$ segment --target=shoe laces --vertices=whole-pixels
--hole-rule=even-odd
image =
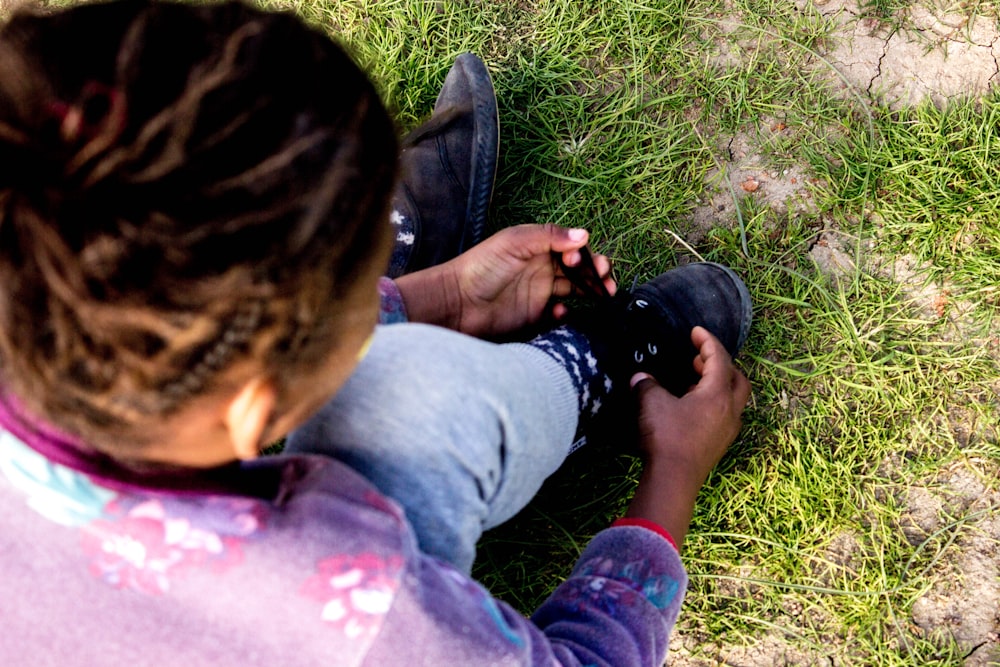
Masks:
[[[407,134],[401,142],[403,148],[411,147],[427,139],[435,137],[443,133],[461,117],[471,112],[471,108],[459,106],[450,106],[436,112],[425,122]]]
[[[566,278],[586,296],[594,297],[600,301],[607,301],[612,298],[597,270],[591,253],[588,247],[585,246],[579,250],[581,262],[575,266],[569,266],[564,263],[562,253],[552,253]]]

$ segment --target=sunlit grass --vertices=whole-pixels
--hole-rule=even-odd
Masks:
[[[534,220],[591,228],[598,249],[616,257],[619,282],[648,278],[692,256],[685,243],[704,258],[732,265],[745,279],[754,297],[756,324],[741,361],[755,388],[742,434],[703,490],[684,554],[692,581],[676,637],[692,653],[712,660],[722,646],[738,646],[775,636],[800,653],[844,664],[959,665],[966,649],[915,632],[909,620],[911,604],[932,586],[978,515],[952,517],[945,528],[913,544],[901,529],[906,489],[923,484],[944,466],[962,464],[997,471],[1000,374],[996,315],[1000,308],[1000,100],[996,96],[889,113],[856,92],[843,93],[836,73],[819,57],[830,27],[815,9],[769,0],[534,1],[481,3],[416,1],[282,3],[338,35],[369,70],[403,129],[425,116],[455,55],[468,49],[482,55],[492,70],[501,108],[501,161],[491,221],[495,228]],[[496,594],[528,614],[566,574],[588,538],[620,514],[635,483],[639,463],[606,442],[574,456],[519,518],[484,537],[476,575]],[[722,185],[733,158],[723,148],[736,135],[753,139],[767,170],[798,166],[809,172],[808,204],[779,211],[757,195]],[[811,251],[824,231],[839,238],[854,267],[835,280],[818,272]],[[734,196],[709,231],[696,229],[691,214],[717,187]],[[905,2],[868,2],[866,10],[888,21]],[[964,412],[968,432],[959,437],[950,420],[956,405]],[[914,267],[905,277],[894,266],[901,257]],[[778,122],[789,131],[769,131]]]

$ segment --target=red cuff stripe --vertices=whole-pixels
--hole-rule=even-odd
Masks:
[[[639,518],[620,518],[612,523],[612,527],[627,526],[635,526],[645,528],[661,536],[668,541],[679,554],[679,548],[671,535],[664,527],[650,520]]]

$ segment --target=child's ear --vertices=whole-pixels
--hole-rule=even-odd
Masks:
[[[267,377],[256,377],[245,384],[229,404],[223,416],[223,421],[229,435],[236,457],[243,460],[255,459],[259,454],[260,445],[272,415],[276,401],[276,391],[272,382]]]

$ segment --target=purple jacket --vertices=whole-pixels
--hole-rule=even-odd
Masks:
[[[362,665],[661,665],[686,586],[686,576],[676,550],[658,532],[637,526],[612,527],[598,534],[584,551],[570,576],[528,620],[491,596],[483,587],[441,561],[422,554],[400,508],[344,464],[321,457],[277,456],[202,472],[139,477],[43,426],[26,424],[0,405],[0,543],[2,619],[0,626],[0,666],[193,666]]]

